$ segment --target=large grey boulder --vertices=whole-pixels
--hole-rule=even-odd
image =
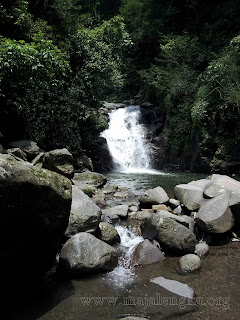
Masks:
[[[131,260],[131,264],[135,266],[138,265],[146,265],[165,260],[165,256],[161,249],[156,246],[146,239],[142,242],[139,243],[134,250],[132,254]]]
[[[102,187],[106,184],[107,180],[105,176],[101,174],[94,172],[87,171],[85,172],[79,173],[75,173],[75,174],[72,180],[74,185],[76,185],[82,189],[85,193],[89,194],[94,193],[97,189]]]
[[[100,221],[101,215],[101,210],[80,188],[76,186],[72,186],[72,200],[71,211],[69,219],[69,223],[65,234],[68,238],[80,232],[95,232],[98,227]]]
[[[111,217],[112,215],[116,215],[120,217],[121,218],[126,218],[128,214],[128,205],[117,205],[119,206],[115,206],[107,209],[102,210],[102,214]]]
[[[231,206],[240,203],[240,182],[230,177],[224,175],[214,174],[211,177],[210,184],[204,189],[204,193],[207,197],[212,198],[216,197],[226,192],[229,196],[229,206]]]
[[[13,155],[4,154],[0,154],[0,222],[2,226],[0,236],[1,249],[0,252],[0,263],[8,269],[19,269],[23,270],[46,271],[54,265],[56,255],[58,251],[61,239],[67,226],[71,205],[71,194],[72,186],[70,180],[56,173],[33,166],[31,163],[20,160],[16,160]]]
[[[186,227],[172,219],[164,216],[160,213],[154,213],[150,219],[147,219],[141,227],[143,236],[144,238],[148,238],[149,240],[153,240],[154,238],[158,241],[165,251],[180,253],[190,253],[194,251],[197,242],[195,234]]]
[[[47,169],[58,173],[70,178],[72,177],[74,172],[73,161],[73,157],[71,153],[65,148],[61,149],[56,149],[48,152],[44,154],[43,158],[39,161],[39,165],[42,167]]]
[[[206,203],[202,205],[199,211],[196,215],[195,220],[198,226],[204,231],[215,233],[223,233],[231,229],[234,224],[234,220],[233,215],[230,208],[228,207],[229,203],[229,198],[228,194],[224,193],[212,199],[207,201]]]
[[[136,212],[132,212],[129,214],[129,218],[138,220],[143,221],[151,217],[152,214],[146,211],[138,211]]]
[[[194,230],[194,227],[195,223],[193,218],[189,216],[185,215],[181,215],[181,216],[174,214],[170,212],[161,210],[162,211],[158,211],[158,214],[162,216],[163,217],[170,218],[183,225],[190,229],[193,233]]]
[[[98,236],[100,239],[101,240],[111,245],[112,244],[116,242],[120,242],[120,237],[117,231],[110,223],[106,222],[100,222],[98,230]]]
[[[199,186],[197,186],[189,184],[179,184],[181,185],[176,185],[174,189],[174,194],[177,199],[182,203],[183,203],[186,208],[191,211],[200,208],[200,207],[203,202],[203,189]]]
[[[21,140],[17,141],[13,141],[9,143],[9,146],[13,148],[20,148],[27,156],[28,160],[32,160],[33,159],[39,154],[40,150],[40,149],[37,144],[37,143],[30,140]]]
[[[189,299],[193,299],[194,295],[194,290],[187,285],[175,280],[165,279],[167,278],[162,277],[158,277],[150,280],[150,282],[151,282],[158,285],[171,292],[182,297],[188,298]]]
[[[167,194],[163,188],[159,186],[155,188],[147,190],[144,194],[144,195],[139,198],[140,203],[143,204],[155,205],[165,203],[169,200],[169,198]]]
[[[90,234],[82,232],[84,233],[79,233],[70,238],[64,245],[60,253],[59,262],[59,268],[60,272],[64,273],[70,276],[76,277],[77,276],[81,276],[87,273],[92,273],[104,271],[111,271],[117,266],[118,262],[118,256],[117,252],[114,248]]]
[[[180,267],[182,272],[192,272],[197,270],[200,269],[201,265],[201,261],[199,257],[197,255],[193,254],[188,254],[183,256],[179,259],[179,261]]]

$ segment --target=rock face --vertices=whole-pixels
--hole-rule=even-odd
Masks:
[[[120,237],[117,231],[112,225],[107,222],[100,222],[99,227],[99,236],[100,240],[101,240],[111,245],[112,244],[116,242],[120,242]]]
[[[193,254],[187,254],[179,259],[179,263],[180,265],[181,271],[186,272],[192,272],[198,270],[201,266],[201,261],[199,257],[197,255]]]
[[[140,203],[143,204],[156,205],[164,203],[168,201],[169,199],[168,195],[167,194],[164,189],[159,186],[155,188],[147,190],[144,194],[144,195],[139,198]]]
[[[41,165],[42,167],[47,169],[58,173],[70,178],[73,176],[74,171],[72,154],[65,148],[61,149],[59,149],[53,150],[44,154]]]
[[[175,186],[174,191],[175,197],[182,203],[183,203],[186,208],[191,211],[200,208],[200,207],[203,202],[203,190],[201,187],[189,184],[182,184]]]
[[[229,198],[228,194],[224,193],[208,201],[203,205],[201,207],[195,218],[196,222],[201,229],[205,231],[216,233],[223,233],[229,230],[233,227],[234,223],[234,219],[231,210],[228,206],[229,202]]]
[[[126,218],[128,213],[128,206],[126,205],[121,205],[117,206],[103,210],[102,213],[105,215],[109,216],[111,218],[112,215],[116,215],[122,218]]]
[[[8,268],[18,268],[37,271],[46,271],[54,265],[58,247],[67,226],[71,204],[71,192],[72,186],[70,181],[66,178],[54,172],[35,167],[31,164],[22,160],[18,161],[11,155],[0,154],[0,218],[2,229],[0,237],[1,248],[0,253],[0,263]]]
[[[170,218],[166,217],[159,213],[154,213],[151,218],[146,220],[141,228],[142,228],[142,233],[144,237],[150,239],[148,240],[153,240],[154,238],[158,241],[165,251],[167,251],[179,253],[183,252],[190,253],[194,251],[197,242],[196,237],[193,232],[186,227]]]
[[[95,232],[98,227],[100,220],[101,214],[101,210],[80,188],[76,186],[72,186],[72,200],[71,211],[69,219],[69,223],[65,234],[68,238],[80,232]]]
[[[144,241],[138,244],[134,251],[132,255],[131,264],[134,265],[146,265],[161,261],[165,259],[165,255],[164,254],[158,247],[154,245],[148,240],[144,240]]]
[[[13,141],[9,143],[9,146],[13,148],[18,148],[22,150],[27,156],[28,160],[32,160],[33,159],[37,156],[40,151],[39,146],[38,148],[37,143],[29,140],[20,140],[18,141]]]
[[[118,262],[118,257],[117,252],[114,248],[90,234],[88,233],[78,233],[69,239],[64,245],[60,253],[59,264],[59,268],[61,272],[74,277],[83,275],[87,273],[94,273],[104,271],[111,271],[117,266]]]
[[[150,280],[150,282],[154,283],[164,288],[169,291],[178,295],[189,299],[193,299],[194,295],[194,292],[192,288],[191,288],[186,284],[184,284],[178,281],[167,279],[163,277],[158,277]]]

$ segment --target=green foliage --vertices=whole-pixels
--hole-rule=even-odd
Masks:
[[[144,82],[148,84],[146,90],[149,90],[148,86],[150,85],[155,91],[160,107],[166,110],[167,116],[167,125],[166,134],[168,142],[172,145],[177,148],[188,139],[191,134],[192,125],[191,114],[190,115],[192,101],[197,90],[199,72],[197,68],[205,58],[204,50],[201,47],[196,37],[193,38],[185,33],[182,35],[164,37],[160,47],[160,51],[159,55],[155,60],[155,64],[152,65],[150,69],[140,71],[140,74]]]

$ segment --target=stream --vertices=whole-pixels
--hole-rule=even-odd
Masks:
[[[144,317],[151,320],[168,319],[198,320],[207,319],[236,320],[240,318],[240,308],[239,299],[240,295],[239,262],[240,255],[239,244],[231,242],[227,245],[211,247],[209,255],[202,262],[202,267],[200,271],[187,275],[180,272],[178,262],[179,257],[168,256],[164,261],[141,267],[130,267],[131,254],[137,244],[143,241],[143,237],[137,235],[136,230],[130,226],[119,223],[116,227],[122,243],[115,245],[119,255],[119,265],[111,272],[87,276],[77,279],[65,279],[59,278],[55,267],[40,280],[34,280],[29,283],[16,281],[15,288],[9,288],[5,295],[9,296],[10,306],[5,304],[6,318],[3,311],[2,319],[27,320],[39,319],[46,320],[114,320],[129,316]],[[115,185],[129,189],[137,195],[141,195],[145,190],[159,186],[163,187],[171,198],[173,195],[173,190],[175,185],[207,177],[206,175],[185,173],[174,173],[152,170],[148,150],[144,144],[146,132],[139,124],[139,106],[130,106],[130,107],[116,110],[110,114],[109,128],[101,134],[107,139],[110,152],[114,160],[115,171],[105,174],[108,180],[107,186]],[[185,283],[195,290],[195,298],[191,303],[149,281],[153,278],[160,276]]]

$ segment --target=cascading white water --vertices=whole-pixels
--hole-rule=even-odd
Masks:
[[[150,162],[149,151],[146,145],[145,132],[143,125],[139,124],[140,110],[140,106],[129,106],[129,107],[118,109],[112,112],[110,116],[109,128],[100,134],[102,137],[106,138],[109,150],[112,156],[115,166],[118,171],[127,172],[141,172],[149,170]]]
[[[137,245],[144,240],[142,236],[139,236],[134,232],[128,228],[118,225],[115,227],[120,237],[120,245],[118,246],[119,258],[119,264],[112,272],[108,273],[107,277],[115,287],[123,288],[127,285],[131,283],[135,279],[135,275],[131,267],[131,257],[134,250]]]

